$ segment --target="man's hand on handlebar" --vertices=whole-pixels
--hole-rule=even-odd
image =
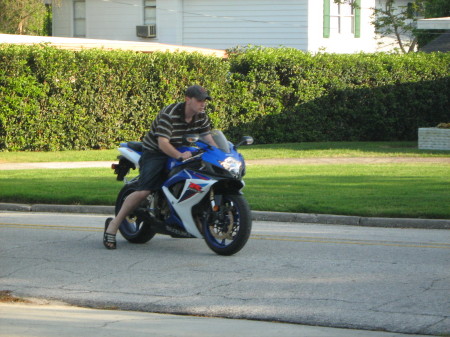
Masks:
[[[180,157],[178,159],[179,161],[183,161],[188,159],[192,157],[192,153],[189,151],[185,151],[187,152],[182,152]]]

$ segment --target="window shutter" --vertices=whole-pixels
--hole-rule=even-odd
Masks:
[[[323,38],[329,38],[330,36],[330,1],[333,1],[331,0],[324,0],[323,3]]]
[[[354,37],[356,38],[360,38],[361,34],[360,32],[361,22],[361,0],[355,0],[356,7],[354,11],[355,19],[355,28],[354,33],[355,31]]]

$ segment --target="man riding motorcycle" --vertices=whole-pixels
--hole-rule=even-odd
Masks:
[[[139,161],[140,170],[139,183],[139,189],[128,196],[115,218],[108,218],[105,223],[105,228],[103,238],[103,244],[108,249],[116,249],[116,234],[120,225],[127,215],[131,212],[144,200],[153,192],[160,188],[163,182],[162,178],[166,161],[170,157],[181,161],[189,158],[193,155],[190,151],[180,152],[176,148],[182,145],[182,140],[184,135],[193,133],[200,134],[211,145],[216,145],[210,134],[211,128],[209,119],[205,112],[206,101],[212,99],[206,89],[198,85],[194,85],[187,88],[185,94],[185,102],[177,103],[172,104],[163,108],[153,122],[150,130],[143,139],[143,146],[144,150],[141,158]]]

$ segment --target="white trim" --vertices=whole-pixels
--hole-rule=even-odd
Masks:
[[[421,19],[417,21],[417,28],[420,29],[450,29],[450,17],[443,17],[441,18],[437,18]]]

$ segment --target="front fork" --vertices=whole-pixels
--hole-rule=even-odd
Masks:
[[[209,230],[214,237],[218,239],[232,239],[233,228],[234,222],[234,218],[232,210],[233,207],[232,202],[230,205],[226,204],[222,204],[223,195],[215,195],[213,188],[210,191],[210,200],[211,208],[212,212],[209,214],[208,221]]]
[[[222,201],[222,195],[215,195],[214,190],[212,187],[210,190],[210,198],[209,196],[212,211],[214,212],[218,212],[220,210],[220,206]]]
[[[203,236],[203,228],[202,223],[207,221],[208,226],[212,226],[217,220],[218,215],[220,210],[220,206],[222,201],[222,195],[216,195],[212,187],[209,192],[209,208],[206,203],[203,207],[203,211],[195,217],[196,226],[199,231]]]

